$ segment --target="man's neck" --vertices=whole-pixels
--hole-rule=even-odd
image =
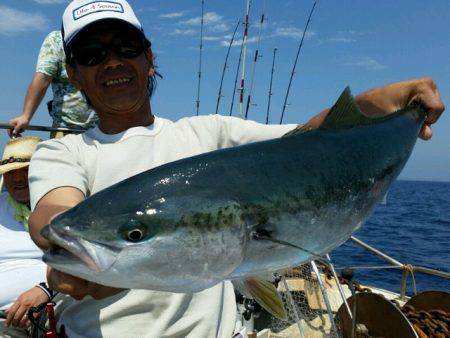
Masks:
[[[124,131],[128,129],[133,127],[144,126],[149,126],[154,123],[154,117],[152,114],[149,103],[146,103],[139,109],[130,113],[116,114],[105,112],[97,112],[100,118],[99,127],[102,132],[106,134],[116,134]]]

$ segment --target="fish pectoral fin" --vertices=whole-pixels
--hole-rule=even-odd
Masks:
[[[281,245],[291,247],[305,252],[311,255],[316,258],[322,258],[317,254],[307,249],[286,241],[280,240],[276,238],[272,237],[272,233],[263,228],[256,228],[251,234],[251,238],[254,240],[264,240]]]
[[[257,302],[267,311],[272,315],[279,319],[283,320],[287,320],[287,314],[285,309],[280,295],[274,285],[270,282],[263,279],[254,277],[255,278],[249,278],[244,281],[244,286],[246,290],[254,299]]]

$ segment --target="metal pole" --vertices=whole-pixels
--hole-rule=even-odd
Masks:
[[[291,74],[284,102],[281,116],[280,120],[280,124],[282,124],[287,104],[287,102],[292,82],[299,56],[303,43],[305,35],[309,25],[310,21],[311,18],[316,5],[316,1],[315,1],[311,10],[304,30],[303,33],[296,56],[293,68]]]
[[[436,276],[448,279],[450,279],[450,273],[433,269],[423,267],[419,266],[412,266],[414,272],[418,272],[422,273]],[[398,266],[400,265],[382,265],[380,266],[353,266],[345,267],[345,268],[353,270],[370,270],[391,269],[404,269],[404,265]],[[341,269],[343,268],[339,268],[337,269]]]
[[[245,84],[246,66],[246,55],[247,49],[246,47],[248,35],[249,18],[250,8],[250,0],[247,0],[246,10],[245,23],[244,33],[243,40],[243,49],[242,68],[242,72],[240,90],[240,103],[239,107],[240,117],[242,118],[244,117],[243,108],[243,101]]]
[[[82,133],[86,131],[83,129],[79,129],[60,127],[51,127],[36,125],[29,125],[26,127],[22,129],[27,130],[39,131],[48,132],[56,132],[61,131],[59,132],[76,133]],[[14,128],[14,126],[9,124],[1,124],[0,122],[0,129],[3,129],[10,130]]]
[[[266,124],[270,123],[269,122],[270,106],[271,102],[271,98],[273,94],[272,92],[272,88],[274,71],[275,60],[277,49],[278,48],[274,48],[273,53],[273,59],[271,73],[269,91],[268,98],[268,102],[266,116]]]
[[[301,320],[297,311],[297,309],[295,303],[293,299],[287,283],[284,275],[283,277],[282,275],[281,280],[286,291],[287,296],[293,310],[294,315],[295,319],[300,335],[300,337],[304,338],[305,337],[303,329],[301,325],[300,320]]]
[[[198,81],[197,95],[196,106],[196,113],[197,117],[199,115],[200,99],[200,92],[201,80],[202,64],[202,60],[203,40],[203,36],[204,16],[204,0],[202,0],[201,5],[201,25],[200,46],[199,62]]]
[[[339,279],[335,270],[334,266],[332,262],[329,254],[326,254],[325,256],[328,264],[336,283],[340,294],[344,304],[351,319],[352,317],[352,312],[350,308],[345,295],[342,287],[339,281]]]
[[[241,43],[240,53],[239,56],[236,73],[235,78],[234,86],[233,91],[232,98],[229,115],[231,116],[232,114],[234,103],[236,92],[236,90],[238,79],[240,67],[242,57],[243,49],[243,43]]]
[[[406,298],[406,285],[408,272],[405,270],[403,270],[402,273],[402,277],[400,291],[400,298],[401,300],[405,300]]]
[[[421,272],[422,273],[429,274],[445,278],[450,279],[450,273],[448,272],[441,271],[424,267],[417,266],[413,266],[413,271]]]
[[[260,56],[259,53],[260,44],[261,40],[262,28],[264,23],[265,11],[265,2],[264,0],[263,11],[261,17],[259,30],[258,35],[257,45],[253,62],[251,77],[250,83],[250,87],[248,93],[246,107],[245,115],[245,119],[249,118],[248,117],[248,114],[251,101],[251,97],[253,89],[255,72],[256,70],[257,61]]]
[[[350,237],[351,240],[359,245],[375,254],[384,259],[395,265],[403,267],[405,265],[378,250],[372,247],[364,242],[353,236]]]
[[[224,77],[230,52],[236,33],[238,28],[240,24],[240,19],[239,19],[229,44],[227,52],[223,69],[220,83],[215,113],[218,114],[219,107],[221,96],[222,98],[222,90]]]
[[[317,280],[323,296],[327,310],[330,320],[331,325],[334,331],[336,337],[338,337],[338,331],[336,325],[334,321],[333,313],[331,307],[322,279],[317,267],[317,266],[314,260],[312,260],[311,263],[312,268],[317,277]]]

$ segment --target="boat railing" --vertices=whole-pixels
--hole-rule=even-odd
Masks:
[[[354,236],[350,236],[350,240],[364,249],[374,254],[392,265],[379,265],[357,266],[353,266],[345,267],[346,269],[355,270],[368,270],[391,269],[395,269],[402,270],[402,277],[400,287],[400,300],[406,300],[407,279],[410,274],[412,278],[412,283],[413,293],[416,295],[417,291],[415,283],[414,273],[421,273],[435,276],[447,279],[450,279],[450,273],[443,271],[426,267],[407,264],[402,263],[359,239]]]
[[[75,134],[84,132],[86,130],[82,129],[61,127],[53,127],[37,125],[29,125],[23,129],[28,130],[46,132],[58,132],[71,133],[75,133]],[[14,126],[9,124],[0,123],[0,129],[10,130],[14,128]]]

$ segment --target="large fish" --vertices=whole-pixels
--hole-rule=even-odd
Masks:
[[[180,160],[154,168],[125,180],[91,196],[73,208],[55,218],[42,232],[43,236],[60,248],[45,252],[44,261],[58,270],[98,283],[116,287],[159,290],[173,292],[192,292],[202,290],[224,280],[238,280],[298,265],[330,251],[345,241],[368,217],[401,171],[413,148],[425,116],[424,110],[417,105],[384,117],[371,119],[362,115],[347,87],[320,128],[315,130],[297,129],[282,138],[219,150]]]

